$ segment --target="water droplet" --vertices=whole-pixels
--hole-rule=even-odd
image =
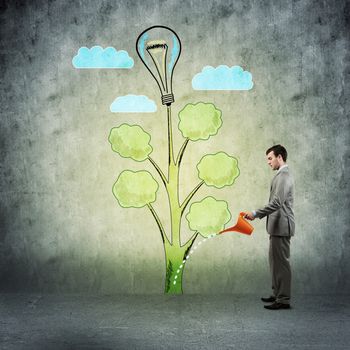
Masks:
[[[180,265],[179,268],[181,269],[183,266],[184,265]]]
[[[187,262],[185,261],[187,260],[183,260],[183,263]]]
[[[186,259],[189,259],[189,255],[188,256],[187,254]]]
[[[173,283],[175,286],[176,282],[176,281],[174,281]]]
[[[175,278],[176,280],[178,277],[178,275],[176,275]]]
[[[177,272],[178,274],[180,271],[180,269],[178,269]]]

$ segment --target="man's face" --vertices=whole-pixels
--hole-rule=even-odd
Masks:
[[[273,169],[271,170],[278,170],[280,166],[279,155],[277,158],[272,150],[271,152],[267,154],[267,161],[268,165]]]

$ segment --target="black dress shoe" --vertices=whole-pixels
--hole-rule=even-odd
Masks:
[[[291,309],[290,304],[289,304],[274,302],[273,304],[269,305],[265,305],[264,308],[271,310],[287,309]]]
[[[262,297],[261,299],[262,301],[267,303],[271,303],[275,302],[276,298],[272,296],[271,296],[267,298]]]

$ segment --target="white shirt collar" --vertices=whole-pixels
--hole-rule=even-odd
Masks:
[[[283,165],[278,169],[277,173],[278,173],[284,168],[289,167],[287,166],[289,165],[285,164]]]

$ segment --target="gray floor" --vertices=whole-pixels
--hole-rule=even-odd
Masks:
[[[294,298],[292,310],[269,311],[264,309],[257,296],[198,296],[194,295],[172,296],[159,295],[145,296],[112,296],[38,295],[0,294],[0,346],[1,350],[14,349],[148,349],[264,349],[318,349],[350,349],[350,296],[331,297],[327,296],[298,296]]]

